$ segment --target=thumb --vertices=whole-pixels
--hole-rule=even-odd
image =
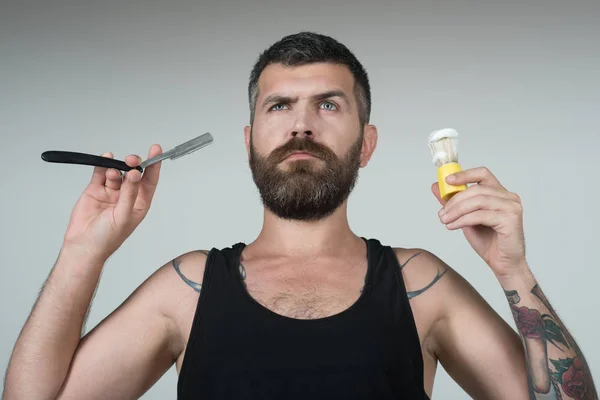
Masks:
[[[439,184],[440,183],[436,182],[432,184],[431,189],[432,192],[440,204],[443,206],[445,205],[446,201],[442,200],[440,193]]]

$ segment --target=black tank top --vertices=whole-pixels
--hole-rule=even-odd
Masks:
[[[245,245],[241,243],[221,250],[212,249],[207,258],[201,291],[178,383],[178,400],[247,399],[428,399],[424,390],[422,354],[416,328],[399,265],[392,249],[375,239],[365,240],[367,244],[368,264],[365,286],[359,298],[352,306],[337,314],[319,319],[303,320],[282,316],[261,305],[248,294],[241,279],[239,268],[240,255]]]

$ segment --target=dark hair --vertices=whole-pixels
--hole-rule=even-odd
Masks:
[[[357,100],[359,117],[361,125],[369,122],[371,107],[371,96],[368,76],[364,68],[351,51],[343,44],[328,36],[311,32],[300,32],[285,37],[271,46],[260,55],[251,72],[248,90],[251,124],[253,120],[258,94],[258,80],[263,70],[270,64],[281,64],[285,66],[298,66],[321,62],[327,62],[347,66],[355,78],[354,93]]]

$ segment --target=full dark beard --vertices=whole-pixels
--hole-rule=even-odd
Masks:
[[[290,220],[315,221],[331,215],[349,196],[356,183],[359,169],[363,134],[351,147],[344,157],[340,158],[328,148],[310,139],[292,139],[284,145],[274,150],[266,157],[257,154],[251,140],[250,147],[250,166],[254,181],[259,191],[263,205],[280,218]],[[296,160],[289,163],[287,170],[282,170],[279,165],[292,151],[305,151],[321,159]]]

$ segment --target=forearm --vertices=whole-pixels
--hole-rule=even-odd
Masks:
[[[56,397],[66,377],[74,354],[80,340],[82,326],[101,273],[104,262],[87,258],[83,253],[70,249],[63,248],[15,345],[7,371],[4,398],[8,400],[26,398],[52,399]]]
[[[535,398],[554,399],[580,399],[591,400],[598,399],[597,394],[590,370],[582,353],[575,341],[548,301],[528,267],[524,266],[521,270],[523,272],[509,278],[500,279],[511,308],[520,335],[523,341],[531,389]]]

